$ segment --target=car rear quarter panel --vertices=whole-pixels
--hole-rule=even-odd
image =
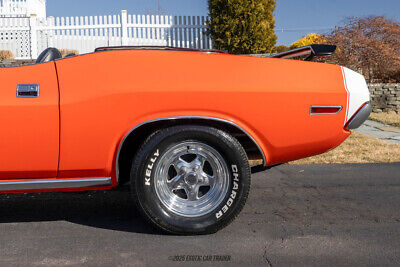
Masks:
[[[235,123],[244,129],[256,140],[266,156],[267,166],[325,152],[343,142],[350,133],[342,129],[345,121],[347,98],[340,67],[335,65],[278,59],[272,59],[192,52],[156,51],[109,51],[90,54],[56,61],[60,91],[60,114],[61,118],[60,161],[59,177],[106,177],[115,174],[115,164],[118,148],[125,135],[134,127],[146,121],[161,118],[183,116],[203,116],[224,119]],[[335,115],[310,115],[310,105],[339,105],[343,107],[342,111]]]

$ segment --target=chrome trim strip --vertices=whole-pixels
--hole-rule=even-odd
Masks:
[[[310,115],[334,115],[339,113],[343,108],[342,106],[330,106],[318,105],[314,105],[310,107]],[[313,113],[312,110],[314,108],[337,108],[338,110],[337,112],[333,113]]]
[[[33,180],[10,181],[0,182],[0,191],[12,191],[25,190],[48,189],[55,189],[78,188],[101,187],[110,186],[112,185],[111,177],[105,178],[97,178],[75,179],[55,179]]]
[[[248,133],[242,128],[236,124],[230,121],[223,119],[211,117],[201,116],[178,116],[174,117],[167,117],[154,119],[143,122],[137,125],[128,132],[124,137],[122,141],[119,146],[116,161],[116,180],[118,185],[119,183],[119,165],[118,167],[119,158],[122,146],[126,140],[126,139],[133,131],[146,124],[166,120],[192,119],[201,119],[210,120],[227,123],[228,124],[233,126],[237,128],[247,135],[256,145],[260,152],[263,158],[264,166],[266,163],[266,158],[264,153],[260,146],[250,134]]]

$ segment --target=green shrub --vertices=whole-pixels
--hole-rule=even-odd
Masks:
[[[275,0],[209,0],[210,21],[209,22],[209,32],[213,39],[215,48],[229,51],[234,54],[245,54],[270,53],[274,52],[276,42],[277,38],[274,32],[275,24],[275,19],[273,15],[276,5]]]

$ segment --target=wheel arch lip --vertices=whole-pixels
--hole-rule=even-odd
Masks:
[[[122,147],[126,140],[134,131],[143,126],[149,124],[156,122],[165,121],[195,119],[215,121],[228,124],[235,127],[247,135],[257,147],[262,156],[263,160],[263,165],[267,165],[266,155],[262,147],[262,144],[259,140],[254,133],[249,133],[249,130],[245,130],[243,126],[241,126],[237,123],[230,120],[220,118],[216,117],[204,116],[173,116],[169,117],[161,117],[147,120],[140,123],[135,126],[128,131],[124,136],[121,142],[119,143],[117,153],[115,160],[115,164],[116,184],[119,185],[119,167],[118,163]]]

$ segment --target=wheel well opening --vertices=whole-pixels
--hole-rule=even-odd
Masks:
[[[239,128],[224,121],[195,118],[191,119],[181,118],[183,119],[165,120],[155,121],[143,125],[132,131],[125,139],[120,149],[117,165],[118,167],[118,177],[120,186],[130,181],[130,173],[132,164],[132,160],[142,144],[148,136],[160,129],[181,125],[197,125],[217,128],[230,134],[238,140],[246,151],[251,167],[264,165],[263,155],[260,149],[253,139],[251,138]]]

